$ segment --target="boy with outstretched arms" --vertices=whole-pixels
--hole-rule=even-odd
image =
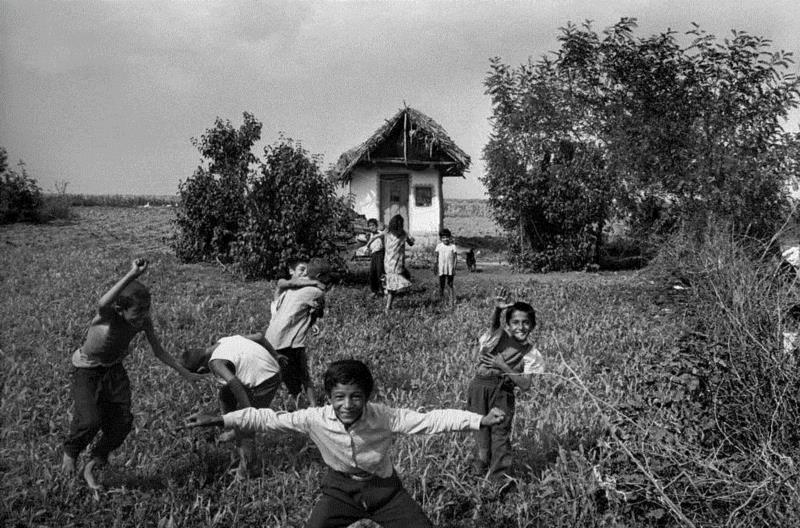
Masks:
[[[220,384],[218,397],[222,414],[249,407],[260,408],[269,407],[280,384],[280,367],[273,348],[264,338],[263,334],[256,333],[247,335],[237,335],[221,338],[213,345],[202,351],[185,351],[182,357],[182,364],[189,370],[195,372],[206,370],[210,371]],[[240,461],[236,473],[236,479],[246,478],[252,473],[256,459],[254,451],[255,438],[253,434],[246,434],[234,428],[233,432],[240,454]]]
[[[95,468],[105,465],[111,452],[122,444],[132,426],[130,381],[122,362],[130,350],[130,343],[137,334],[144,333],[156,357],[191,382],[202,379],[201,375],[189,372],[164,350],[156,334],[149,314],[151,299],[149,290],[136,279],[146,271],[149,262],[136,258],[127,274],[100,298],[95,316],[90,324],[84,345],[73,353],[72,394],[74,401],[74,413],[68,436],[65,440],[62,469],[70,474],[75,471],[77,457],[89,444],[98,432],[102,433],[92,449],[90,461],[85,466],[83,476],[91,488],[99,488],[93,472]]]
[[[251,431],[299,432],[307,434],[317,446],[329,471],[322,484],[322,496],[314,508],[306,524],[308,528],[346,527],[360,519],[368,518],[386,528],[427,527],[432,526],[419,504],[415,502],[403,487],[390,458],[394,434],[431,434],[443,432],[475,430],[501,423],[505,413],[495,408],[484,415],[453,409],[436,410],[425,413],[370,402],[374,384],[372,374],[365,364],[357,360],[342,360],[331,363],[324,375],[324,385],[329,404],[288,413],[277,413],[269,409],[246,409],[219,416],[198,413],[189,417],[185,424],[189,427],[224,425]]]

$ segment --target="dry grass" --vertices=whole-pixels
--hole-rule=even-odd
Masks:
[[[156,360],[140,340],[126,363],[133,384],[135,429],[115,455],[105,477],[109,489],[95,497],[80,481],[59,476],[60,443],[70,421],[69,373],[71,352],[80,344],[97,299],[127,268],[133,256],[146,256],[153,264],[143,280],[153,290],[155,323],[166,349],[176,356],[183,348],[204,346],[222,335],[262,329],[267,322],[272,284],[240,281],[215,265],[181,265],[169,250],[171,208],[77,208],[78,219],[62,225],[18,225],[0,228],[2,282],[0,343],[3,361],[0,446],[3,502],[0,517],[9,526],[300,526],[315,501],[324,466],[313,444],[302,436],[282,435],[259,437],[263,465],[261,477],[236,485],[228,474],[233,448],[213,443],[214,431],[179,432],[174,429],[192,411],[215,408],[215,391],[210,382],[192,387]],[[476,360],[472,344],[483,328],[490,310],[485,300],[497,284],[522,289],[538,310],[540,347],[547,358],[548,374],[538,379],[533,389],[519,397],[514,439],[520,483],[516,490],[504,491],[467,476],[472,437],[457,434],[398,439],[394,461],[409,490],[438,526],[624,526],[625,511],[608,511],[595,499],[600,487],[592,472],[594,447],[604,428],[586,392],[568,380],[574,370],[594,394],[611,402],[622,397],[617,374],[633,354],[668,346],[676,332],[674,320],[642,295],[643,282],[635,275],[600,274],[514,275],[495,265],[475,274],[460,273],[456,278],[458,302],[454,310],[442,309],[434,298],[434,279],[428,270],[414,270],[415,292],[399,300],[397,312],[389,319],[382,317],[379,302],[370,300],[362,274],[331,292],[322,334],[311,343],[313,376],[318,377],[329,360],[345,357],[362,358],[372,366],[379,389],[377,398],[394,405],[423,409],[464,406],[464,394]],[[280,392],[273,406],[283,406]]]

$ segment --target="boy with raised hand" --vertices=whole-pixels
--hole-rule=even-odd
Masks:
[[[490,321],[490,327],[479,339],[478,362],[474,377],[469,385],[467,393],[467,408],[471,411],[480,413],[489,409],[498,408],[504,412],[505,419],[491,427],[476,432],[477,455],[473,464],[475,471],[494,480],[509,476],[513,460],[510,439],[515,408],[514,389],[528,390],[531,385],[531,375],[543,373],[544,361],[542,355],[534,344],[532,333],[536,325],[535,309],[529,304],[521,301],[511,302],[506,288],[497,288],[494,299],[494,308]],[[505,310],[505,329],[500,320]]]
[[[277,360],[275,351],[260,333],[245,335],[237,335],[221,338],[213,345],[201,351],[184,351],[181,362],[189,370],[194,372],[209,370],[221,385],[218,394],[221,412],[226,413],[250,407],[261,408],[269,407],[280,384],[280,366]],[[247,478],[252,472],[256,459],[254,451],[255,436],[234,429],[233,433],[240,455],[240,461],[236,473],[236,479]]]
[[[325,294],[332,279],[330,268],[323,259],[313,259],[307,263],[299,262],[306,266],[305,277],[296,272],[290,280],[283,283],[285,289],[278,299],[273,313],[265,333],[266,340],[273,346],[281,363],[283,381],[296,407],[299,402],[299,395],[303,390],[309,405],[316,405],[316,398],[309,374],[306,344],[309,330],[316,329],[316,321],[324,315]]]
[[[197,413],[186,419],[186,427],[221,425],[259,432],[299,432],[307,434],[317,446],[329,470],[322,484],[322,496],[314,508],[306,524],[308,528],[345,527],[361,519],[370,519],[386,528],[427,527],[432,526],[419,504],[414,501],[404,488],[390,459],[391,446],[395,434],[432,434],[441,432],[474,430],[495,425],[504,420],[504,412],[493,408],[485,415],[451,409],[438,410],[422,413],[370,402],[374,384],[371,372],[363,362],[351,359],[332,362],[324,375],[324,385],[329,404],[288,413],[277,413],[269,409],[246,409],[219,416]]]
[[[144,333],[156,357],[191,382],[202,379],[201,375],[189,372],[164,350],[156,334],[149,314],[151,299],[150,291],[137,280],[148,268],[148,261],[141,258],[134,260],[128,273],[100,298],[95,316],[90,324],[84,345],[73,353],[72,395],[74,400],[74,414],[65,444],[61,470],[70,474],[75,471],[77,457],[89,444],[98,432],[103,431],[92,449],[90,459],[84,468],[83,475],[88,485],[95,490],[99,488],[92,470],[107,464],[109,453],[122,444],[132,426],[130,382],[122,361],[129,354],[131,341],[140,331]]]

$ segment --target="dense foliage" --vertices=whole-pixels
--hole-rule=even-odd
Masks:
[[[681,46],[682,38],[671,31],[645,38],[634,37],[635,20],[625,19],[599,34],[587,23],[580,27],[571,24],[561,29],[559,49],[545,58],[513,68],[494,58],[485,84],[493,102],[493,133],[484,151],[488,166],[484,180],[497,221],[517,239],[516,254],[535,269],[576,268],[598,258],[603,229],[611,218],[624,220],[641,242],[672,231],[678,225],[705,226],[709,217],[730,221],[735,231],[757,236],[770,236],[783,213],[785,181],[797,173],[787,146],[796,139],[782,132],[781,121],[798,102],[798,79],[787,71],[790,61],[789,53],[771,51],[769,40],[734,31],[730,38],[720,41],[696,27],[687,33],[690,43]]]
[[[6,149],[0,147],[0,224],[19,222],[37,222],[41,220],[40,210],[42,206],[42,193],[35,179],[29,176],[22,161],[18,165],[19,171],[9,169]]]
[[[263,161],[251,153],[252,147],[260,138],[261,124],[251,114],[245,113],[243,125],[237,130],[229,122],[220,119],[194,143],[206,161],[206,165],[198,167],[193,176],[180,184],[175,248],[178,255],[184,262],[216,258],[225,263],[231,263],[247,277],[276,277],[290,259],[299,257],[336,256],[336,238],[342,223],[347,217],[347,206],[336,197],[333,185],[321,172],[318,160],[291,139],[282,137],[274,144],[265,148]]]

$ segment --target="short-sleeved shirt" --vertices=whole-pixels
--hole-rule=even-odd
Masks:
[[[142,328],[136,328],[132,326],[112,308],[105,308],[100,310],[91,323],[83,346],[73,353],[72,362],[75,367],[82,368],[93,368],[101,366],[110,366],[121,362],[129,354],[131,342],[136,335],[153,324],[148,317]]]
[[[265,334],[265,338],[276,349],[305,347],[307,334],[311,324],[311,310],[307,303],[314,301],[323,309],[325,292],[316,286],[306,286],[301,288],[287,290],[279,297],[275,312],[272,316]]]
[[[435,250],[438,255],[438,275],[454,275],[456,266],[457,254],[457,250],[455,244],[446,245],[440,242],[436,247]]]
[[[218,344],[210,356],[209,361],[217,359],[227,361],[233,365],[236,377],[240,380],[245,387],[254,388],[280,372],[280,365],[266,348],[255,342],[240,335],[236,335],[219,339]],[[221,384],[227,384],[220,377],[216,379]]]
[[[529,342],[520,348],[516,340],[503,329],[499,329],[494,332],[486,331],[479,339],[479,354],[488,353],[501,356],[505,363],[516,372],[523,374],[541,374],[544,370],[544,362],[542,354]],[[479,365],[476,373],[481,376],[499,376],[504,373],[496,367],[487,367]]]
[[[384,239],[383,235],[376,237],[369,242],[367,246],[371,255],[378,252],[384,250]]]

